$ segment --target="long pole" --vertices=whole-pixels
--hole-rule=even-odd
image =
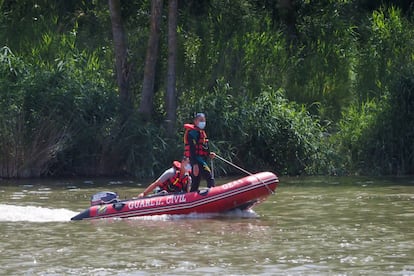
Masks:
[[[246,170],[225,159],[224,158],[219,156],[216,153],[215,157],[234,167],[245,173],[249,175],[253,175],[253,174]],[[270,194],[274,194],[274,192],[270,189],[268,185],[263,182],[263,180],[262,180],[256,176],[255,177],[262,183],[263,183],[268,190]]]
[[[245,173],[249,175],[253,175],[253,174],[246,170],[242,168],[227,160],[216,154],[215,157],[221,160],[234,167]]]

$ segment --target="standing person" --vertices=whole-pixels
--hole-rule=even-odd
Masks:
[[[151,192],[158,187],[163,191],[170,193],[189,192],[191,188],[191,177],[189,173],[191,166],[189,162],[189,158],[184,156],[181,162],[177,161],[173,161],[173,166],[165,171],[157,180],[149,185],[138,197],[143,197],[147,195]]]
[[[197,191],[199,187],[200,181],[202,176],[206,179],[207,183],[207,187],[215,187],[215,182],[211,170],[207,163],[207,158],[213,159],[215,156],[215,152],[210,152],[208,144],[208,140],[207,135],[204,129],[206,125],[206,117],[204,113],[197,113],[193,119],[194,124],[184,124],[185,131],[184,138],[184,156],[189,157],[192,168],[191,177],[192,175],[192,184],[191,191]]]

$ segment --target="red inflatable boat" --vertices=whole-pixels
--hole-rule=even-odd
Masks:
[[[171,215],[197,213],[213,213],[224,212],[236,209],[245,210],[251,208],[265,200],[270,194],[274,193],[279,181],[277,176],[270,172],[260,172],[216,187],[203,189],[197,192],[182,193],[178,194],[156,195],[122,201],[118,201],[117,197],[111,195],[116,193],[102,192],[97,194],[92,197],[91,202],[92,206],[70,219],[72,220],[94,219],[105,218],[126,218],[140,216],[161,215],[166,214]]]

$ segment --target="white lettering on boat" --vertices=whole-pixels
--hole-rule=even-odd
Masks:
[[[173,204],[182,203],[186,202],[186,198],[184,194],[180,195],[172,195],[167,197],[166,199],[166,203],[169,204]]]
[[[164,205],[160,198],[156,199],[152,198],[149,199],[145,199],[133,201],[128,203],[128,208],[131,209],[135,209],[149,207]]]
[[[220,186],[224,190],[230,189],[238,185],[243,185],[244,183],[244,181],[242,180],[238,180],[224,184]]]
[[[235,186],[235,183],[233,182],[228,183],[224,184],[221,186],[223,190],[231,189],[231,188]]]
[[[167,204],[172,204],[183,203],[187,202],[186,198],[184,194],[180,195],[171,195],[166,197],[164,202],[161,197],[157,198],[142,199],[133,201],[128,203],[128,209],[132,210],[135,209],[145,208],[149,207],[160,206]]]

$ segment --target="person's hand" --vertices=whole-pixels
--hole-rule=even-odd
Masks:
[[[144,193],[140,193],[138,196],[138,198],[144,197],[146,195]]]
[[[213,152],[209,152],[211,153],[209,155],[210,159],[214,159],[216,156],[217,155]]]

